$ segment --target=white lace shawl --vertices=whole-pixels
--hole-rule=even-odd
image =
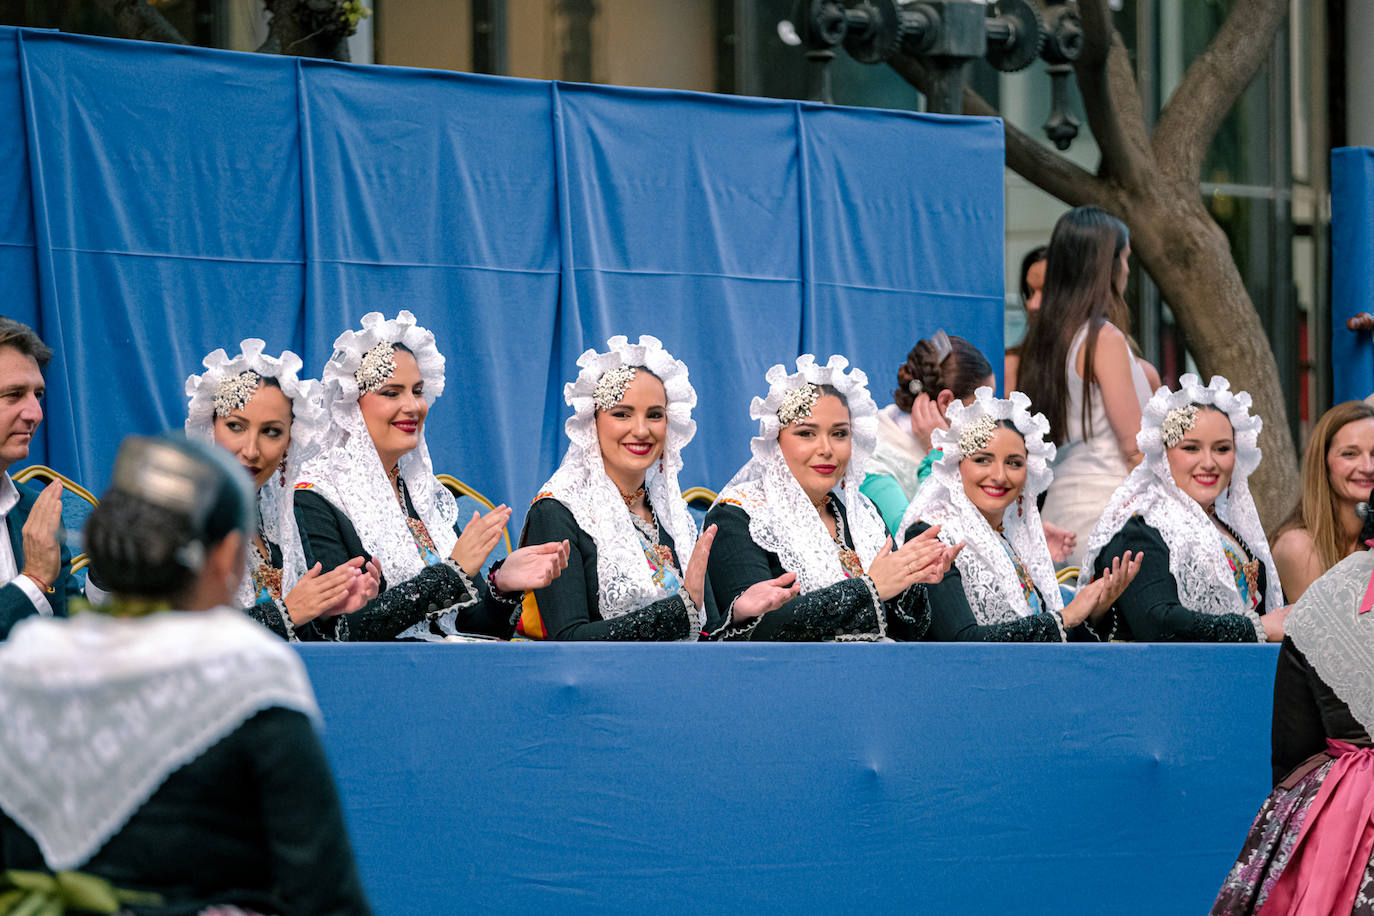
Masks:
[[[231,359],[223,349],[216,349],[203,359],[205,373],[188,376],[185,388],[188,399],[188,412],[185,429],[188,438],[214,445],[215,397],[221,381],[249,370],[264,378],[274,378],[291,404],[292,420],[286,460],[286,486],[276,471],[257,491],[257,510],[265,536],[281,548],[283,565],[282,594],[284,598],[305,572],[305,558],[293,511],[291,481],[295,479],[304,463],[318,452],[328,427],[328,419],[322,404],[321,384],[315,380],[298,378],[303,361],[288,349],[278,357],[264,356],[265,341],[255,338],[241,341],[239,353]],[[244,608],[254,605],[259,598],[246,568],[235,595],[235,603]]]
[[[699,535],[680,492],[681,451],[695,435],[696,423],[690,416],[698,398],[688,379],[687,366],[664,350],[659,339],[643,334],[637,344],[630,344],[625,336],[610,337],[605,354],[589,349],[578,358],[579,375],[564,386],[564,398],[574,412],[564,425],[570,444],[558,469],[539,491],[563,504],[597,545],[598,610],[603,620],[620,616],[672,595],[655,584],[630,512],[605,471],[595,425],[594,389],[605,371],[622,366],[644,366],[662,380],[667,398],[668,430],[662,460],[650,467],[645,476],[646,494],[660,523],[672,538],[684,571]],[[693,639],[704,625],[704,616],[693,629]]]
[[[967,427],[985,417],[1012,422],[1025,441],[1027,456],[1027,476],[1022,499],[1004,510],[1003,533],[1041,594],[1045,611],[1062,611],[1063,604],[1036,501],[1051,483],[1055,446],[1045,438],[1050,428],[1042,413],[1031,414],[1029,397],[1016,391],[1007,400],[994,397],[992,388],[980,387],[972,404],[952,403],[945,414],[950,428],[932,433],[933,447],[944,449],[942,457],[932,464],[931,473],[902,518],[899,537],[917,520],[942,527],[938,538],[948,545],[966,544],[955,562],[971,609],[980,625],[1000,623],[1031,615],[1033,610],[1024,595],[1017,572],[998,535],[968,497],[959,471],[963,456],[958,445]]]
[[[335,352],[323,370],[324,405],[332,424],[325,449],[303,465],[298,485],[310,487],[347,515],[368,553],[378,560],[389,588],[415,577],[426,567],[358,406],[360,394],[355,376],[363,355],[381,342],[402,343],[413,353],[423,380],[425,397],[431,406],[442,395],[445,384],[445,359],[438,350],[432,332],[418,326],[412,313],[405,310],[389,321],[376,311],[362,317],[362,331],[344,331],[334,342]],[[418,446],[400,459],[399,469],[409,496],[441,557],[449,556],[458,539],[453,529],[458,513],[455,497],[436,479],[426,439],[426,427],[421,427]],[[426,621],[402,633],[399,637],[430,635]],[[438,619],[444,632],[456,633],[451,614]]]
[[[1232,393],[1227,379],[1214,375],[1209,385],[1202,386],[1196,374],[1183,374],[1176,393],[1160,386],[1145,407],[1136,444],[1145,457],[1113,495],[1089,537],[1084,552],[1079,581],[1080,588],[1090,581],[1098,554],[1135,514],[1160,533],[1168,548],[1170,569],[1182,604],[1191,611],[1213,615],[1244,614],[1252,619],[1259,641],[1266,641],[1259,615],[1243,602],[1226,558],[1222,536],[1201,506],[1177,485],[1170,471],[1161,426],[1170,410],[1191,404],[1211,405],[1227,415],[1234,432],[1236,461],[1228,492],[1216,499],[1215,514],[1238,535],[1266,569],[1265,613],[1283,605],[1280,582],[1247,480],[1262,460],[1258,440],[1263,420],[1250,414],[1251,399],[1247,392]]]
[[[748,514],[751,538],[762,548],[778,556],[783,569],[795,573],[802,594],[823,588],[846,579],[835,542],[803,489],[789,469],[777,440],[782,427],[776,415],[785,393],[804,384],[831,385],[845,395],[850,412],[852,453],[840,488],[831,491],[844,505],[850,536],[864,568],[869,567],[888,536],[879,512],[859,490],[876,442],[877,408],[867,388],[867,375],[857,368],[847,372],[848,362],[843,356],[833,355],[825,366],[817,365],[812,354],[804,354],[796,360],[797,371],[789,375],[782,364],[774,365],[765,375],[770,388],[765,398],[754,397],[749,412],[760,424],[760,434],[751,440],[752,457],[720,492],[718,500],[734,502]]]
[[[910,413],[903,412],[894,404],[879,410],[877,414],[876,443],[875,450],[866,466],[865,474],[889,475],[895,480],[909,501],[919,489],[919,468],[926,453],[910,430]]]
[[[1348,706],[1352,715],[1370,735],[1374,735],[1374,613],[1359,614],[1359,609],[1374,568],[1374,551],[1360,551],[1342,560],[1314,582],[1304,593],[1285,621],[1285,632],[1325,684]]]
[[[50,869],[74,869],[87,862],[172,775],[265,708],[280,707],[301,711],[319,722],[319,712],[304,668],[296,652],[239,611],[223,608],[204,612],[164,612],[142,618],[118,619],[96,612],[69,619],[30,618],[15,626],[8,644],[0,648],[0,805],[37,843]]]

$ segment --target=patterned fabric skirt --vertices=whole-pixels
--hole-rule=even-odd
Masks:
[[[1316,897],[1349,901],[1349,909],[1331,909],[1329,903],[1318,907],[1322,913],[1347,912],[1361,916],[1374,916],[1374,865],[1368,851],[1360,852],[1359,834],[1370,832],[1356,825],[1352,836],[1351,821],[1336,823],[1342,813],[1322,816],[1336,806],[1326,803],[1339,793],[1342,811],[1366,806],[1350,795],[1370,796],[1374,784],[1367,775],[1371,754],[1368,748],[1346,757],[1347,744],[1338,749],[1332,741],[1331,756],[1324,754],[1293,771],[1301,778],[1290,777],[1273,790],[1259,810],[1237,860],[1229,872],[1210,912],[1216,916],[1310,912]],[[1325,888],[1304,900],[1302,881],[1312,881],[1319,874]],[[1294,869],[1273,901],[1269,898],[1292,861]],[[1324,794],[1322,790],[1334,768],[1338,773]],[[1331,850],[1338,850],[1339,867],[1332,868]],[[1364,772],[1351,772],[1351,762]],[[1333,886],[1344,885],[1346,889],[1342,894]]]

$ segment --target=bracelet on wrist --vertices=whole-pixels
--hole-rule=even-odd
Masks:
[[[497,572],[505,562],[505,557],[493,564],[486,577],[489,589],[494,600],[508,604],[520,604],[523,600],[524,592],[505,592],[497,584]]]
[[[46,582],[34,574],[25,571],[22,574],[36,584],[42,592],[49,594],[54,593],[55,590],[53,585]]]

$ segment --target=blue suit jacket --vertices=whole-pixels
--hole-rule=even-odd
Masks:
[[[57,581],[46,596],[55,616],[67,617],[69,599],[80,594],[80,585],[71,573],[71,555],[65,541],[65,530],[59,529],[58,539],[62,544],[60,573]],[[25,562],[23,548],[22,529],[39,494],[21,484],[15,484],[20,496],[19,503],[6,515],[6,526],[17,568],[22,571]],[[5,639],[16,622],[37,612],[27,593],[17,585],[7,584],[0,588],[0,639]]]

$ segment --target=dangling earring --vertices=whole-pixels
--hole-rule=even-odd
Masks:
[[[279,466],[279,473],[280,483],[283,488],[287,485],[286,468],[287,454],[284,453]]]
[[[1020,494],[1017,499],[1018,517],[1023,517],[1023,508],[1024,494]]]
[[[841,483],[841,488],[843,491],[846,487],[846,482],[844,478],[842,478]]]
[[[664,459],[661,455],[659,463],[659,467],[660,475],[665,474],[665,466]]]

